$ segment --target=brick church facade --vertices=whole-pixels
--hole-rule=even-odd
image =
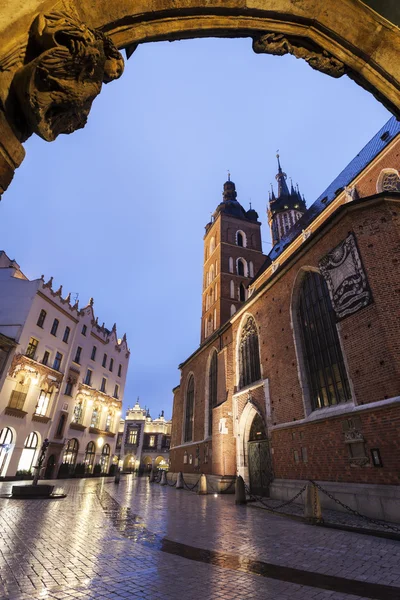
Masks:
[[[396,519],[395,508],[399,500],[400,449],[400,125],[393,117],[308,209],[298,188],[289,187],[278,158],[277,190],[270,193],[268,216],[274,246],[268,255],[262,254],[260,224],[256,211],[242,208],[230,177],[224,185],[223,199],[206,226],[201,336],[200,347],[180,365],[181,383],[174,390],[171,448],[171,471],[192,474],[204,473],[224,481],[240,473],[255,492],[287,499],[308,479],[319,479],[329,490],[346,494],[360,510],[379,504],[373,515]]]

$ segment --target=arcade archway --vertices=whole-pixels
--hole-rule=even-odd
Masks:
[[[28,0],[18,7],[10,0],[6,0],[0,12],[0,122],[2,134],[0,145],[0,193],[7,188],[24,155],[21,143],[34,132],[49,140],[55,139],[60,132],[70,133],[84,126],[93,100],[100,91],[102,84],[119,77],[122,71],[122,62],[112,42],[119,48],[126,48],[129,57],[140,43],[201,37],[249,37],[256,52],[282,55],[288,53],[305,60],[314,68],[335,77],[346,74],[368,90],[395,114],[400,115],[400,65],[398,59],[400,44],[400,29],[359,0],[338,0],[327,7],[326,1],[255,0],[157,0],[153,2],[122,0],[111,3],[107,0],[89,1]],[[72,30],[81,31],[82,42],[78,68],[74,47],[65,41]],[[62,98],[55,103],[50,82],[54,80],[53,65],[55,55],[58,61],[56,77]],[[96,69],[86,69],[96,54]]]

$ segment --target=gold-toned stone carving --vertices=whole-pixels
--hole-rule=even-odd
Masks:
[[[13,80],[13,88],[19,103],[24,122],[23,138],[35,133],[47,141],[53,141],[60,133],[70,133],[85,126],[94,98],[100,93],[102,85],[120,77],[124,67],[123,58],[111,40],[100,31],[91,29],[77,19],[61,12],[38,15],[32,24],[26,57],[26,64],[17,71]]]
[[[253,50],[257,53],[266,53],[280,56],[290,54],[298,58],[302,58],[314,69],[320,71],[333,77],[338,78],[346,73],[345,64],[311,41],[304,38],[296,38],[280,33],[269,32],[253,39]]]

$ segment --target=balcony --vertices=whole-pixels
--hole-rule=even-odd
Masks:
[[[72,429],[79,431],[84,431],[86,428],[86,426],[80,423],[72,422],[69,424],[69,428]]]
[[[46,415],[33,414],[32,419],[32,421],[34,421],[46,424],[50,421],[50,417],[44,416]]]

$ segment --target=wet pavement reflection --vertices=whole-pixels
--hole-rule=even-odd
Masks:
[[[23,600],[43,598],[87,598],[106,599],[121,598],[165,600],[220,599],[289,600],[339,600],[361,598],[400,600],[400,542],[334,530],[325,530],[256,510],[235,506],[233,496],[200,496],[186,491],[149,484],[149,480],[126,476],[117,487],[111,479],[70,480],[56,483],[57,490],[63,490],[69,495],[63,500],[47,502],[43,500],[0,500],[0,595],[2,599]],[[11,484],[0,484],[0,493],[7,493]]]

